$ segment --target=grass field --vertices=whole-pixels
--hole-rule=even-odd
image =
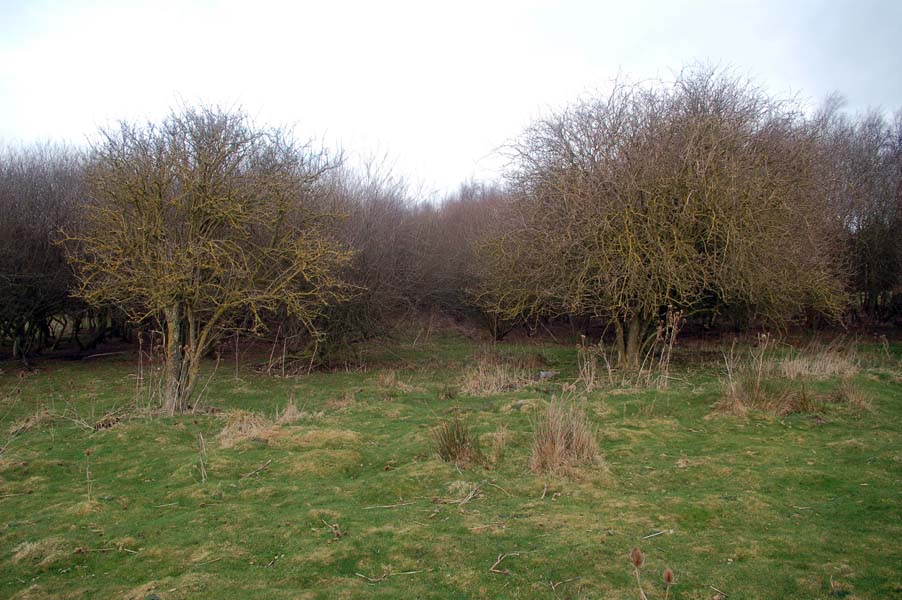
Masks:
[[[576,349],[541,342],[500,345],[495,352],[530,372],[557,371],[557,376],[484,397],[465,394],[468,371],[491,355],[478,342],[450,333],[369,348],[364,370],[281,378],[222,363],[210,381],[197,414],[167,418],[143,413],[136,392],[137,360],[129,353],[80,362],[44,361],[36,374],[23,374],[13,362],[1,365],[0,388],[0,598],[242,599],[247,598],[640,598],[629,554],[635,545],[647,554],[641,580],[649,598],[665,598],[661,574],[669,566],[677,577],[669,598],[902,598],[902,346],[857,348],[856,372],[847,376],[870,409],[836,400],[839,376],[807,377],[803,383],[811,405],[805,411],[780,416],[772,412],[722,413],[712,408],[723,396],[723,358],[718,348],[678,350],[669,388],[610,383],[583,395],[570,391],[595,425],[602,460],[553,475],[532,473],[527,466],[535,424],[550,399],[576,378]],[[432,445],[431,429],[458,414],[480,435],[486,461],[463,468],[441,461]]]

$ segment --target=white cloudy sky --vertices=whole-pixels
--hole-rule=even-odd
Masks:
[[[619,72],[635,80],[667,75],[692,60],[732,66],[737,73],[751,76],[778,95],[798,94],[812,105],[834,90],[844,93],[851,109],[902,107],[902,3],[898,0],[626,1],[446,1],[442,2],[214,0],[189,2],[0,0],[0,140],[10,143],[52,139],[81,143],[98,127],[122,119],[158,119],[174,105],[199,102],[243,107],[260,122],[292,125],[303,136],[323,138],[359,154],[389,153],[399,171],[431,190],[447,191],[466,178],[492,178],[500,166],[492,151],[521,130],[530,119],[591,90],[604,90]]]

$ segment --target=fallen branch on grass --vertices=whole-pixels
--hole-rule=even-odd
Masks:
[[[330,524],[323,519],[321,520],[329,529],[332,534],[334,539],[339,539],[347,534],[343,531],[338,523]]]
[[[519,556],[522,553],[518,552],[513,552],[509,553],[500,554],[495,562],[489,569],[490,572],[506,575],[511,575],[510,571],[497,568],[506,558]]]
[[[125,552],[133,554],[138,554],[138,552],[124,547],[120,547],[115,547],[89,548],[80,547],[76,547],[73,552],[76,554],[93,553],[97,552],[98,553],[118,551]]]
[[[447,499],[443,498],[434,498],[433,502],[437,504],[456,504],[461,506],[473,500],[481,494],[481,490],[479,486],[474,486],[466,496],[462,498]]]
[[[656,531],[651,534],[645,536],[640,539],[649,539],[666,533],[667,534],[672,534],[673,530],[671,528],[670,530],[666,530]]]
[[[558,582],[550,582],[550,586],[552,591],[556,591],[557,587],[570,582],[576,581],[582,578],[578,576]]]
[[[709,585],[710,588],[719,594],[724,598],[728,598],[728,594],[718,589],[712,585]]]
[[[13,493],[5,494],[0,495],[0,499],[19,496],[28,495],[32,494],[32,490],[29,490],[29,491],[17,493]]]
[[[266,469],[272,463],[272,459],[269,459],[263,464],[252,472],[246,474],[241,476],[240,479],[241,480],[248,478]]]
[[[375,578],[359,573],[355,573],[356,576],[362,578],[371,583],[378,583],[386,580],[391,577],[396,576],[412,575],[426,572],[430,572],[434,569],[428,569],[424,570],[419,570],[395,573],[390,570],[388,570],[380,576]]]
[[[272,560],[268,562],[266,566],[267,568],[272,566],[279,559],[284,557],[284,553],[280,555],[276,555]]]
[[[409,502],[405,502],[396,504],[388,505],[378,505],[363,507],[363,510],[378,509],[389,509],[414,504],[414,500]]]
[[[493,483],[489,482],[487,482],[487,484],[500,490],[504,493],[509,497],[512,495],[504,489],[497,485]]]

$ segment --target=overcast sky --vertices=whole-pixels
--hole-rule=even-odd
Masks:
[[[212,0],[200,2],[148,1],[70,2],[0,0],[0,139],[8,143],[53,139],[82,144],[98,127],[123,119],[158,119],[179,103],[206,103],[245,108],[259,123],[292,125],[302,137],[315,136],[359,154],[389,154],[398,170],[430,191],[448,191],[467,178],[494,178],[502,162],[492,153],[536,117],[594,90],[604,91],[619,73],[635,80],[666,76],[694,60],[731,67],[783,97],[794,93],[813,105],[833,90],[844,94],[851,110],[902,108],[902,1],[625,1],[619,2],[459,1],[432,2]]]

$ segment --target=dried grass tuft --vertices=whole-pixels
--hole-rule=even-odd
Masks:
[[[791,352],[788,356],[775,360],[771,368],[773,372],[790,379],[827,379],[833,377],[851,377],[860,371],[860,362],[852,345],[843,346],[841,342],[835,342],[827,345],[813,343],[801,350]]]
[[[33,542],[24,542],[13,548],[13,553],[10,561],[15,564],[23,562],[27,562],[36,564],[40,566],[47,566],[65,557],[70,553],[65,546],[65,540],[58,537],[50,537],[39,541]]]
[[[746,354],[737,351],[735,343],[728,352],[724,352],[726,372],[722,382],[723,392],[721,400],[715,405],[715,411],[741,415],[751,410],[758,410],[781,416],[796,413],[818,413],[823,407],[823,400],[809,389],[807,382],[812,379],[825,379],[842,375],[840,386],[833,399],[863,410],[868,404],[862,392],[853,386],[851,379],[860,367],[852,346],[843,348],[838,342],[829,345],[811,344],[802,351],[792,352],[787,356],[775,357],[769,354],[774,346],[774,340],[766,334],[760,334],[756,345],[749,349]]]
[[[557,472],[561,470],[596,461],[600,456],[596,438],[596,433],[584,410],[572,400],[560,398],[553,398],[547,410],[535,425],[534,441],[529,461],[530,469],[535,472]]]
[[[397,372],[394,370],[388,370],[379,373],[378,378],[378,384],[382,387],[392,391],[397,391],[403,393],[408,393],[416,391],[418,389],[405,383],[399,378]]]
[[[785,416],[790,414],[819,412],[823,405],[820,398],[803,383],[783,378],[766,378],[759,380],[748,373],[743,373],[723,381],[724,396],[715,405],[715,410],[722,413],[737,415],[744,415],[751,410],[763,411],[778,416]]]
[[[454,416],[453,418],[445,420],[432,430],[432,439],[435,450],[443,461],[453,463],[459,467],[483,462],[484,458],[478,437],[469,425],[469,423],[459,416]]]
[[[231,448],[245,441],[255,439],[265,439],[273,428],[274,424],[271,420],[260,414],[238,409],[225,412],[226,425],[219,434],[220,445],[224,448]]]
[[[845,377],[841,381],[834,393],[834,400],[839,403],[843,404],[854,410],[863,412],[872,410],[871,403],[868,394],[856,383],[852,377]]]
[[[515,390],[526,386],[530,381],[526,371],[517,365],[506,362],[489,362],[478,364],[465,372],[460,385],[460,392],[466,395],[478,397],[494,395]]]
[[[506,453],[507,443],[511,435],[506,425],[500,425],[496,431],[488,433],[483,436],[489,449],[486,458],[488,464],[493,468],[498,467],[503,461]]]
[[[293,400],[289,400],[286,405],[278,415],[275,420],[275,425],[282,425],[289,424],[301,421],[308,421],[322,419],[324,416],[324,411],[319,411],[315,412],[299,409]]]

